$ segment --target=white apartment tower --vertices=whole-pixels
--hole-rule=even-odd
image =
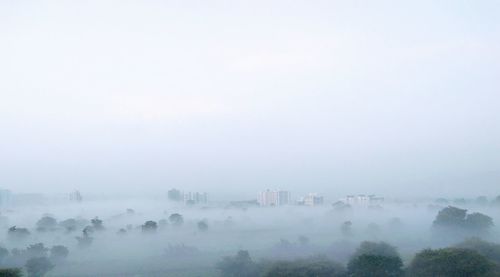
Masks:
[[[291,195],[289,191],[280,190],[276,190],[272,191],[268,189],[267,190],[260,192],[258,199],[259,204],[262,206],[279,206],[286,205],[290,204],[291,200]]]

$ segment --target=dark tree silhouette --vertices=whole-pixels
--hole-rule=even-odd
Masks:
[[[434,250],[427,249],[420,252],[415,256],[408,268],[407,272],[410,277],[423,277],[428,276],[451,277],[463,276],[472,277],[478,277],[493,276],[494,272],[494,264],[486,258],[475,251],[469,249],[447,248]]]
[[[345,221],[341,226],[341,233],[345,236],[351,236],[353,235],[352,228],[352,222],[350,221]]]
[[[95,218],[91,220],[92,227],[95,229],[93,230],[100,231],[104,230],[103,221],[101,220],[97,217],[95,217]]]
[[[168,225],[168,220],[166,219],[160,219],[158,222],[159,227],[162,228]]]
[[[48,272],[54,268],[54,266],[47,257],[39,257],[35,258],[32,258],[27,261],[25,265],[29,277],[42,277]]]
[[[435,230],[440,231],[444,231],[448,235],[458,234],[462,235],[483,234],[487,233],[490,229],[494,226],[492,218],[484,214],[478,213],[467,214],[467,210],[449,206],[439,211],[436,218],[433,222],[433,226]]]
[[[345,268],[340,264],[322,257],[313,257],[306,259],[301,259],[290,261],[284,261],[272,262],[263,265],[263,272],[262,276],[267,277],[307,277],[311,276],[318,277],[330,277],[345,276]]]
[[[13,226],[8,229],[8,238],[10,239],[19,240],[26,239],[30,234],[30,232],[25,228],[18,228],[15,226]]]
[[[174,213],[169,216],[169,220],[173,225],[177,225],[178,226],[183,224],[183,219],[182,215],[178,214],[179,213]]]
[[[354,277],[396,277],[403,276],[404,272],[402,268],[403,264],[400,257],[390,256],[375,255],[363,254],[364,255],[357,256],[351,259],[348,264],[348,275]]]
[[[487,242],[478,238],[470,238],[460,243],[455,245],[456,248],[470,249],[475,251],[496,263],[500,266],[500,244]]]
[[[257,265],[252,260],[248,252],[249,251],[239,250],[236,256],[230,257],[224,257],[223,260],[217,263],[216,267],[220,272],[222,277],[254,277],[259,275],[259,271]]]
[[[199,221],[197,224],[199,230],[203,232],[207,231],[208,229],[208,223],[207,225],[206,221],[202,220],[204,221]]]
[[[43,243],[37,243],[29,246],[26,250],[26,254],[28,258],[42,257],[46,257],[48,254],[49,249],[45,247]]]
[[[57,246],[53,246],[50,250],[50,257],[52,261],[60,262],[61,261],[65,260],[69,254],[69,252],[68,248],[62,245],[55,245]]]
[[[399,257],[399,254],[394,246],[384,242],[375,242],[366,241],[362,242],[353,255],[354,257],[364,255],[373,255],[391,257]]]
[[[465,220],[465,224],[467,228],[475,230],[487,230],[494,226],[492,218],[486,215],[479,213],[471,213],[473,214],[468,214]]]
[[[309,238],[303,235],[299,236],[298,240],[300,245],[303,246],[309,245],[309,240],[310,242]]]
[[[156,231],[158,227],[157,223],[154,221],[146,221],[141,227],[143,232],[149,233],[156,232]]]
[[[67,232],[71,232],[76,230],[78,226],[78,224],[76,220],[72,218],[62,221],[58,224],[63,227]]]
[[[50,216],[43,216],[42,218],[38,220],[36,224],[37,228],[36,230],[39,231],[52,231],[56,229],[57,225],[57,220],[54,218]]]
[[[363,241],[353,255],[348,264],[348,268],[349,276],[363,277],[367,276],[381,277],[385,276],[390,277],[402,276],[403,272],[402,268],[403,264],[398,252],[394,246],[384,242],[375,242]]]
[[[500,195],[496,197],[492,202],[494,205],[500,205]]]
[[[4,269],[0,269],[0,276],[3,277],[22,277],[22,273],[21,269],[17,268],[2,268]]]
[[[117,234],[120,235],[126,235],[127,234],[127,230],[124,228],[120,228],[118,232],[117,230]]]
[[[3,264],[4,259],[9,255],[9,253],[8,249],[1,247],[0,248],[0,265]],[[2,276],[1,274],[0,276]]]
[[[93,239],[90,235],[87,229],[85,228],[82,232],[82,236],[80,237],[76,237],[77,241],[78,241],[78,245],[80,248],[84,248],[90,246],[93,240]]]
[[[438,227],[460,227],[464,226],[464,222],[467,214],[467,210],[458,208],[451,206],[449,206],[439,211],[437,215],[435,220],[433,222],[433,226]]]

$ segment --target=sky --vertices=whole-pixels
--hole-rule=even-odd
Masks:
[[[348,194],[371,193],[389,197],[496,196],[500,191],[500,1],[252,1],[0,1],[0,186],[16,192],[66,193],[78,188],[82,193],[123,194],[162,193],[172,187],[188,191],[207,191],[212,199],[252,199],[265,188],[291,190],[294,196],[314,191],[332,198]]]

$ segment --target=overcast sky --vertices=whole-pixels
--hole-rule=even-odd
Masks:
[[[350,193],[373,193],[387,196],[500,195],[500,1],[267,1],[1,1],[0,7],[0,186],[18,192],[65,193],[78,188],[84,193],[148,193],[165,191],[171,187],[209,192],[212,199],[255,197],[258,191],[267,188],[289,189],[296,195],[311,191],[334,197]]]

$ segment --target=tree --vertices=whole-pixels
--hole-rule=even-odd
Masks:
[[[76,237],[76,238],[78,242],[78,246],[81,248],[87,247],[90,246],[93,240],[93,239],[90,235],[87,229],[85,228],[82,232],[82,236],[80,237]]]
[[[500,195],[499,195],[491,202],[495,205],[500,205]]]
[[[396,276],[402,276],[403,272],[402,268],[403,264],[395,247],[385,242],[377,242],[363,241],[355,251],[348,264],[348,270],[349,276],[367,277],[370,276],[385,276],[389,277]]]
[[[120,228],[118,232],[117,230],[117,234],[122,236],[127,234],[127,230],[124,228]]]
[[[26,254],[28,258],[41,257],[46,257],[48,253],[49,249],[45,247],[43,243],[37,243],[29,246],[26,250]]]
[[[475,201],[477,203],[475,204],[484,205],[488,204],[488,198],[485,196],[481,196],[477,197]]]
[[[43,216],[42,218],[38,220],[36,224],[37,228],[37,231],[50,231],[54,230],[57,226],[57,220],[54,218],[50,216]]]
[[[345,236],[351,236],[353,235],[352,228],[352,222],[350,221],[346,221],[342,224],[341,229],[341,233]]]
[[[308,245],[310,240],[309,239],[309,238],[303,235],[300,235],[298,239],[299,243],[301,246],[305,246]]]
[[[447,199],[443,198],[439,198],[435,200],[435,203],[445,205],[449,203],[449,201]]]
[[[307,277],[311,276],[318,277],[328,277],[345,276],[345,268],[340,264],[320,256],[318,257],[313,257],[305,259],[300,259],[292,261],[284,261],[272,262],[267,265],[264,265],[264,274],[261,276],[268,277]]]
[[[471,213],[473,214],[468,214],[465,220],[465,223],[466,227],[473,230],[484,231],[494,226],[492,218],[486,215],[479,213]]]
[[[1,247],[0,248],[0,264],[2,264],[4,260],[9,254],[9,253],[8,249]],[[1,274],[0,276],[2,276]]]
[[[32,258],[27,261],[25,265],[29,277],[43,277],[46,273],[54,268],[54,266],[47,257],[39,257],[35,258]]]
[[[69,252],[68,248],[62,245],[55,245],[57,246],[53,246],[50,250],[50,257],[52,261],[61,261],[65,259],[66,259],[69,254]]]
[[[203,221],[199,221],[197,224],[199,230],[203,232],[207,231],[208,229],[208,223],[207,225],[206,221],[202,220]]]
[[[465,205],[467,204],[467,200],[463,198],[456,198],[458,199],[454,199],[453,202],[456,205]]]
[[[97,231],[100,231],[104,230],[103,221],[101,220],[97,217],[95,217],[95,218],[91,220],[92,227]]]
[[[357,256],[351,259],[348,264],[348,275],[354,277],[396,277],[403,276],[402,261],[400,257],[390,256],[375,255],[363,254],[364,255]]]
[[[181,201],[182,199],[182,195],[180,191],[174,188],[168,191],[168,199],[172,201]]]
[[[449,206],[439,211],[438,214],[433,222],[433,227],[438,230],[440,229],[446,231],[447,235],[449,235],[450,231],[453,231],[465,234],[480,234],[488,232],[490,228],[494,226],[492,218],[484,214],[478,213],[467,214],[467,210]]]
[[[259,275],[257,266],[252,260],[248,252],[244,250],[239,250],[236,256],[230,257],[224,257],[223,260],[217,263],[216,267],[220,272],[222,277],[254,277]]]
[[[385,242],[375,242],[366,241],[362,242],[353,255],[353,257],[361,256],[362,255],[370,255],[390,257],[399,257],[399,253],[397,251],[395,247]]]
[[[63,227],[67,232],[71,232],[76,230],[78,226],[77,221],[75,219],[71,218],[69,219],[64,220],[60,222],[59,221],[59,225]]]
[[[449,206],[439,211],[438,214],[433,222],[433,226],[436,227],[460,227],[464,226],[464,222],[466,217],[467,211],[468,210],[458,208],[451,206]]]
[[[470,238],[456,245],[453,247],[473,250],[475,251],[496,263],[500,266],[500,244],[492,243],[482,240],[478,238]]]
[[[414,257],[408,268],[408,276],[413,277],[425,277],[429,276],[452,277],[460,276],[475,277],[493,276],[494,272],[494,264],[486,258],[475,251],[469,249],[447,248],[434,250],[426,249],[421,251]]]
[[[9,239],[20,240],[27,238],[30,234],[30,232],[25,228],[18,228],[15,226],[13,226],[8,229],[8,235]]]
[[[156,232],[157,228],[158,227],[156,222],[154,221],[146,221],[141,227],[143,232],[147,232],[151,233],[152,232]]]
[[[166,227],[168,224],[168,220],[166,219],[160,219],[158,222],[159,227],[162,228]]]
[[[0,276],[5,277],[22,277],[22,273],[21,269],[17,268],[2,268],[4,269],[0,269]]]
[[[183,219],[182,215],[178,214],[179,213],[174,213],[169,216],[169,220],[173,225],[177,225],[178,226],[183,224]]]

